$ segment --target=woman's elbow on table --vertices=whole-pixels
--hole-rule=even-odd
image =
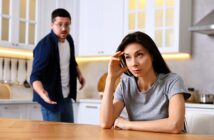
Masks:
[[[181,132],[183,127],[184,126],[179,123],[180,122],[175,122],[173,120],[170,124],[169,129],[169,133],[177,134]]]
[[[107,123],[101,122],[100,124],[101,128],[105,129],[109,129],[112,128],[112,125]]]

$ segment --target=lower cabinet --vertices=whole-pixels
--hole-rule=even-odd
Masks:
[[[185,114],[186,120],[187,131],[188,133],[199,134],[214,134],[214,105],[205,105],[201,104],[195,105],[188,104],[187,106],[186,104],[186,116]]]
[[[12,118],[21,119],[38,120],[42,120],[41,108],[39,104],[38,103],[26,102],[27,103],[22,102],[20,103],[13,102],[9,103],[0,103],[0,118]],[[100,105],[100,101],[98,100],[85,100],[83,99],[79,101],[73,103],[74,118],[74,122],[76,123],[83,124],[90,124],[99,125],[99,119]]]
[[[39,104],[35,103],[36,104],[29,104],[27,107],[27,111],[28,115],[27,113],[27,119],[36,120],[42,120],[42,117],[41,108]]]
[[[26,109],[25,105],[20,105],[10,104],[6,104],[4,105],[0,105],[0,117],[3,118],[12,118],[25,119],[27,115]]]
[[[76,108],[75,110],[74,108],[75,119],[76,117],[75,123],[84,124],[86,124],[99,125],[100,119],[100,103],[98,102],[87,102],[81,101],[76,103],[75,103],[74,107],[76,107]],[[76,110],[76,113],[75,111]]]
[[[36,103],[14,103],[10,104],[1,104],[0,107],[0,118],[12,118],[23,119],[38,120],[42,120],[42,114],[41,116],[40,106]]]

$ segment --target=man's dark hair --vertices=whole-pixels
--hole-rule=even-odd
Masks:
[[[56,9],[52,12],[51,17],[52,22],[54,22],[55,18],[58,17],[66,17],[70,19],[71,21],[71,17],[68,11],[62,8],[57,8],[59,9]]]

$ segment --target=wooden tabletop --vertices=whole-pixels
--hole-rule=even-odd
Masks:
[[[180,134],[172,134],[156,133],[144,132],[134,131],[130,131],[111,129],[103,129],[98,126],[92,125],[83,125],[79,124],[61,123],[54,122],[36,121],[25,120],[11,119],[0,119],[0,140],[60,140],[115,140],[214,140],[214,135],[202,135]]]

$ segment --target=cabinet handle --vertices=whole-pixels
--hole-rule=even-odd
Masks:
[[[97,109],[99,108],[96,106],[87,105],[86,108]]]
[[[7,110],[10,109],[14,109],[12,110],[19,109],[19,107],[18,107],[5,107],[3,108]]]
[[[33,106],[34,109],[37,109],[39,107],[37,106]]]

